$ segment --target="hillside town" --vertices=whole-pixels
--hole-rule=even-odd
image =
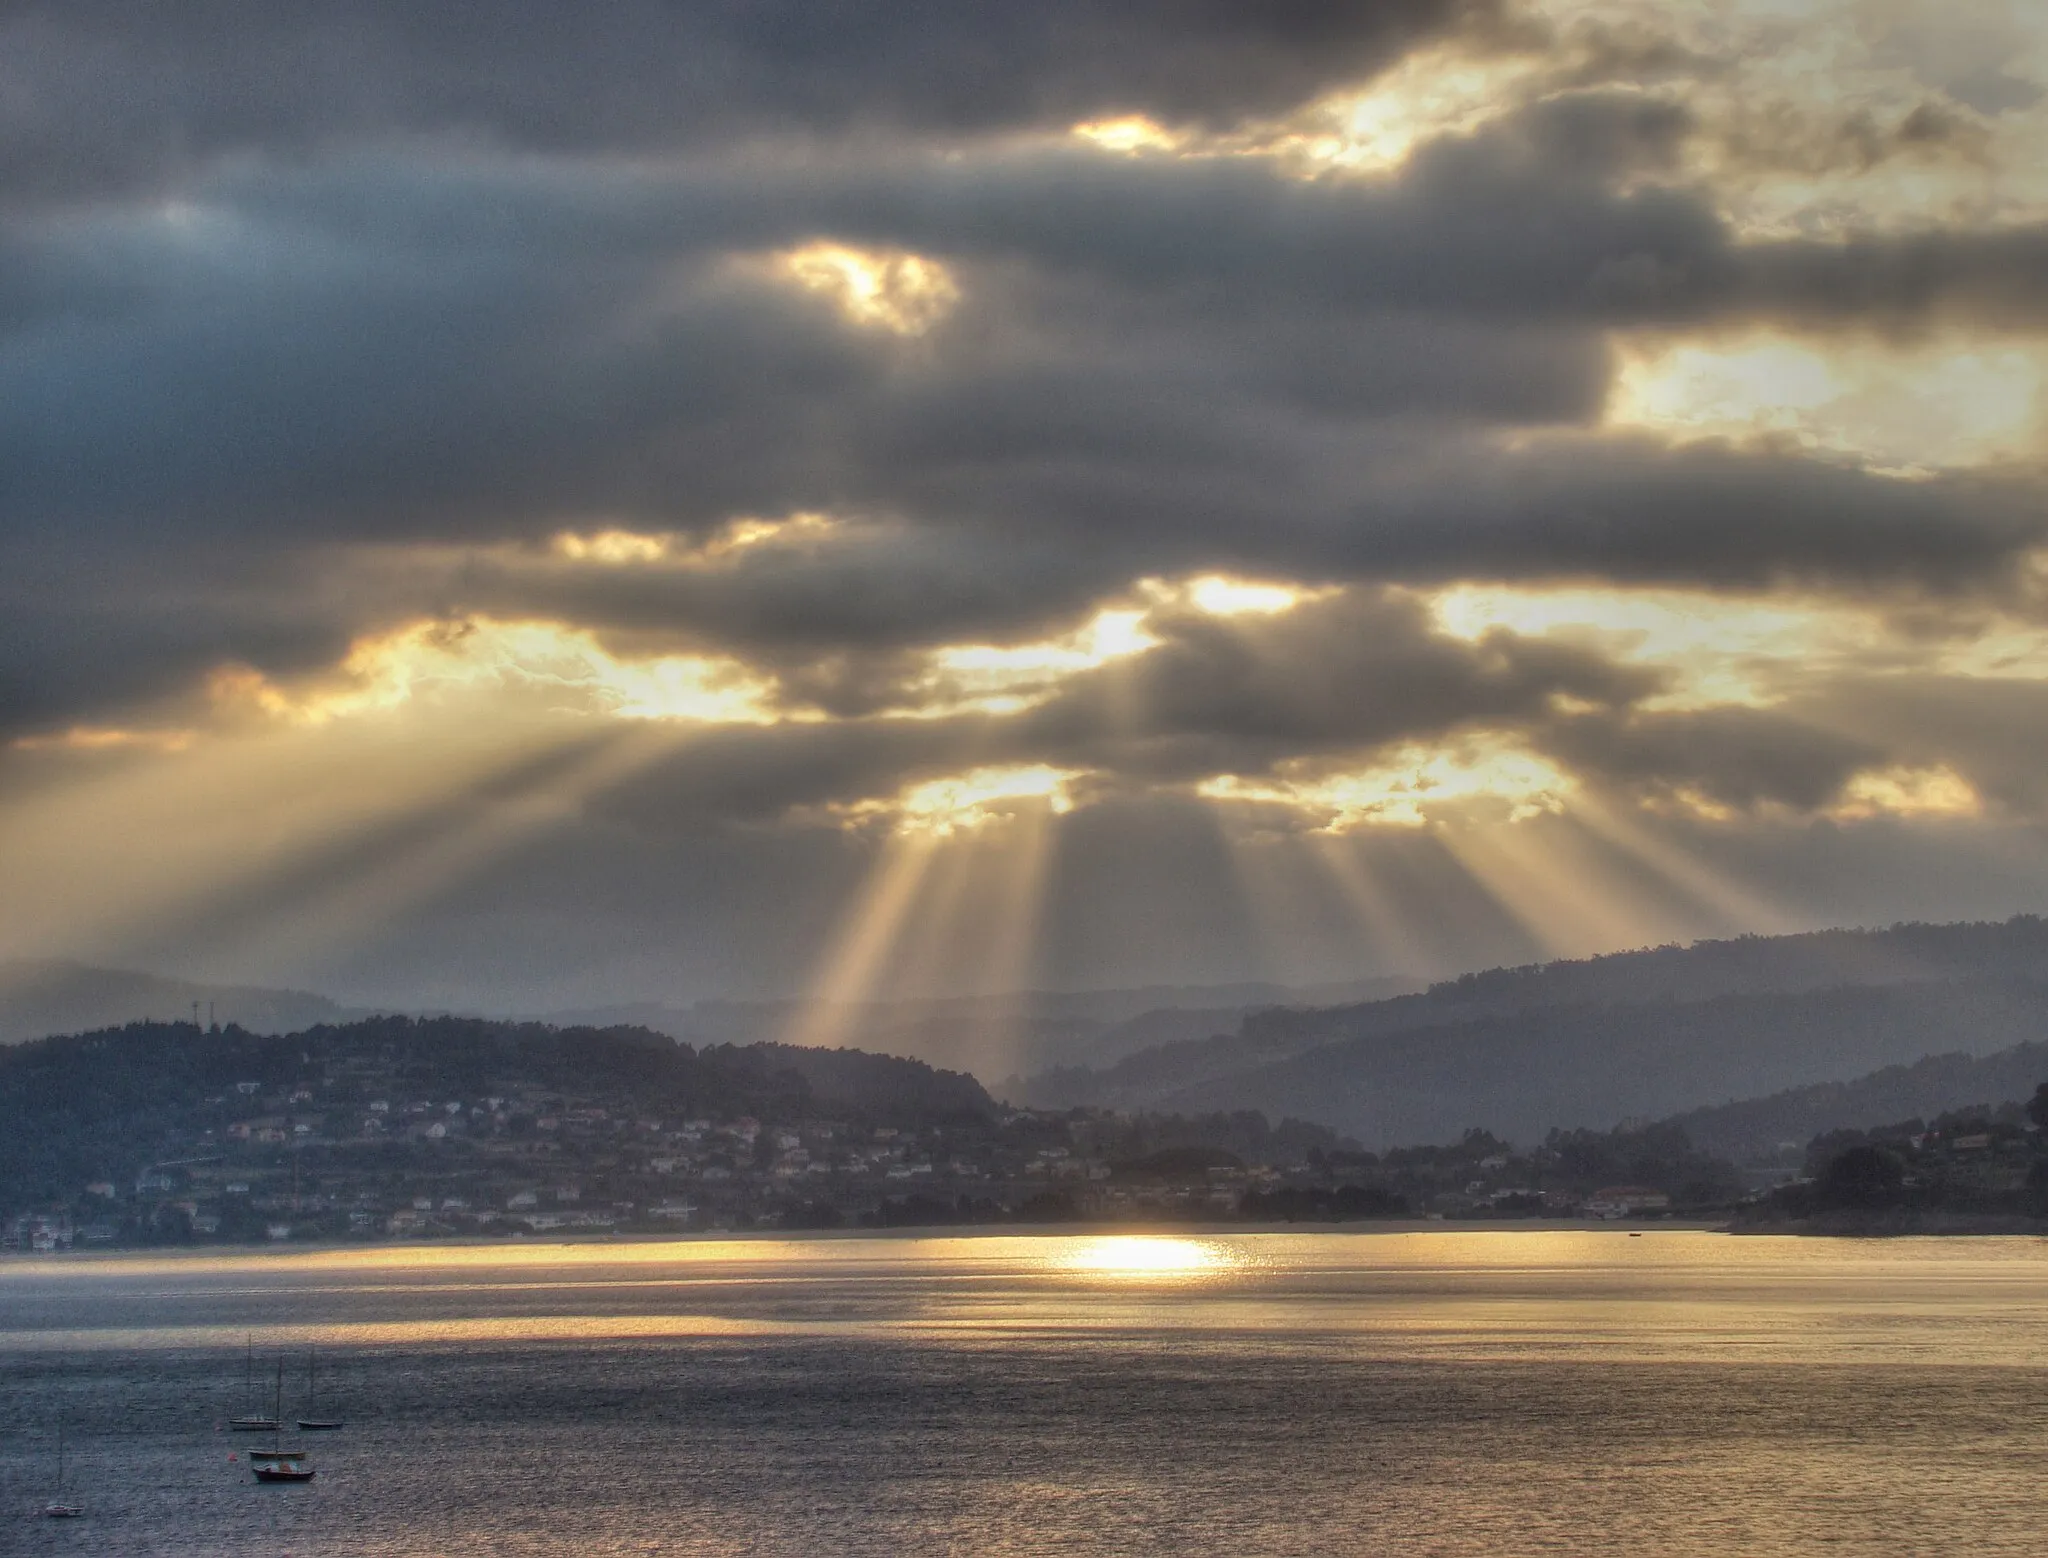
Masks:
[[[1559,1133],[1526,1152],[1477,1130],[1451,1145],[1368,1153],[1323,1127],[1246,1112],[1193,1118],[1092,1109],[1038,1110],[1000,1105],[970,1078],[889,1057],[764,1046],[694,1050],[640,1030],[564,1030],[395,1017],[275,1039],[188,1024],[143,1024],[11,1050],[7,1102],[21,1110],[0,1151],[4,1246],[24,1250],[146,1245],[676,1233],[687,1231],[1106,1221],[1288,1220],[1356,1217],[1629,1216],[1728,1202],[1742,1189],[1730,1170],[1665,1130]]]

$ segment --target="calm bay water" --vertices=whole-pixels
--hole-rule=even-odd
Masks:
[[[755,1241],[537,1247],[427,1248],[189,1258],[94,1257],[0,1262],[0,1553],[161,1554],[1428,1554],[2036,1553],[2048,1536],[2048,1242],[2025,1240],[1792,1241],[1690,1232],[1415,1233]],[[307,1345],[319,1347],[323,1400],[349,1427],[304,1438],[321,1474],[307,1487],[258,1487],[237,1455],[265,1439],[219,1431],[243,1404],[244,1338],[253,1332],[263,1371],[287,1354],[286,1415],[300,1409]],[[61,1414],[83,1520],[42,1521]]]

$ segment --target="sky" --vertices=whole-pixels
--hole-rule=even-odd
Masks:
[[[319,989],[361,1002],[534,1011],[613,1001],[862,996],[1437,972],[1707,936],[2037,911],[2048,898],[2048,11],[2026,0],[1263,0],[725,0],[595,6],[66,2],[0,5],[0,951]]]

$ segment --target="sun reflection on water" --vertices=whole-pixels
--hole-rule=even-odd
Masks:
[[[1124,1277],[1174,1280],[1212,1274],[1241,1265],[1241,1257],[1228,1246],[1212,1241],[1166,1236],[1104,1236],[1073,1241],[1048,1258],[1048,1264],[1068,1271]]]

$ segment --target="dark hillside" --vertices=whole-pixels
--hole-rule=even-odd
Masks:
[[[695,1050],[638,1027],[570,1028],[469,1019],[384,1017],[272,1037],[232,1027],[209,1032],[189,1023],[137,1023],[101,1032],[44,1039],[0,1050],[0,1206],[68,1194],[82,1181],[129,1176],[152,1161],[204,1150],[234,1116],[236,1102],[310,1116],[357,1115],[380,1095],[456,1101],[490,1094],[557,1095],[606,1114],[787,1118],[824,1111],[887,1122],[935,1115],[955,1119],[992,1110],[993,1104],[971,1078],[883,1056],[814,1054],[777,1046]]]
[[[1005,1089],[1017,1102],[1041,1106],[1179,1107],[1169,1102],[1197,1084],[1259,1069],[1323,1046],[1492,1019],[1532,1019],[1544,1011],[1703,1002],[1726,996],[1790,995],[1834,989],[1981,980],[1999,984],[2048,980],[2048,920],[2026,914],[2003,922],[1898,925],[1885,930],[1833,930],[1777,937],[1754,936],[1618,953],[1589,959],[1489,970],[1438,983],[1421,993],[1372,1002],[1313,1008],[1277,1007],[1249,1014],[1234,1033],[1162,1045],[1098,1068],[1069,1067],[1014,1082]],[[2008,1046],[2016,1038],[2001,1027],[1991,1034],[1931,1034],[1927,1045],[1903,1060],[1959,1046],[1978,1053]],[[1820,1080],[1827,1072],[1811,1072],[1800,1080]],[[1736,1087],[1738,1097],[1760,1089]]]
[[[741,1049],[722,1047],[702,1052],[704,1060],[734,1058],[735,1063],[760,1064],[801,1077],[817,1107],[851,1113],[883,1123],[952,1122],[987,1119],[996,1106],[979,1082],[965,1073],[940,1070],[919,1061],[849,1049],[816,1049],[764,1043]]]
[[[1931,1120],[1955,1110],[2024,1103],[2048,1074],[2048,1042],[2033,1042],[1982,1057],[1953,1053],[1930,1056],[1909,1065],[1892,1066],[1850,1081],[1823,1083],[1682,1114],[1669,1120],[1704,1149],[1741,1162],[1783,1160],[1788,1169],[1797,1165],[1809,1140],[1824,1133],[1876,1121]]]
[[[2011,1048],[2048,1031],[2048,983],[1953,982],[1840,988],[1781,995],[1736,995],[1689,1003],[1560,1007],[1349,1039],[1167,1094],[1161,1106],[1188,1114],[1230,1106],[1315,1120],[1373,1145],[1449,1138],[1474,1125],[1525,1143],[1554,1126],[1611,1127],[1628,1118],[1661,1118],[1702,1104],[1828,1081],[1848,1081],[1881,1067],[1963,1047],[1980,1054]]]

